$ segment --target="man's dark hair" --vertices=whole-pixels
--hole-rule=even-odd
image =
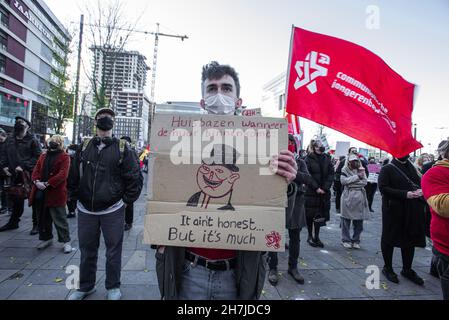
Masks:
[[[122,136],[121,139],[126,141],[131,144],[132,142],[131,138],[128,136]]]
[[[240,98],[240,86],[238,74],[235,69],[228,65],[220,65],[217,61],[213,61],[203,67],[202,72],[202,83],[201,81],[202,97],[204,94],[204,83],[206,79],[211,80],[217,80],[222,78],[223,76],[228,75],[233,78],[234,82],[235,82],[236,88],[237,97]]]

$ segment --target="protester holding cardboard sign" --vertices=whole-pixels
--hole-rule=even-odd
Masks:
[[[195,299],[199,300],[222,299],[256,299],[260,297],[264,283],[266,267],[263,253],[259,251],[233,250],[187,247],[159,246],[156,255],[156,267],[160,292],[163,299]],[[214,210],[214,216],[194,215],[184,215],[184,224],[194,219],[196,224],[207,225],[231,212],[239,213],[239,208],[235,208],[234,197],[243,195],[232,191],[243,184],[241,178],[242,171],[238,168],[233,151],[229,155],[223,147],[215,145],[210,153],[210,159],[203,159],[196,174],[198,190],[190,190],[191,194],[183,205],[183,211],[205,209]],[[238,75],[232,67],[213,62],[203,67],[202,78],[202,95],[201,106],[210,114],[223,116],[236,114],[236,109],[242,107],[242,99],[240,99],[240,85]],[[271,163],[276,173],[289,183],[296,178],[297,166],[292,153],[284,149]],[[253,218],[248,218],[240,221],[221,221],[222,228],[232,224],[246,230],[253,227]],[[279,246],[279,236],[273,233],[267,236],[267,240],[271,241]],[[229,125],[234,117],[224,117],[223,125]],[[224,150],[229,161],[219,163]],[[155,190],[155,197],[164,200],[164,194]],[[209,126],[220,125],[220,121],[211,121]],[[217,215],[219,208],[224,209],[223,214]],[[183,237],[188,238],[194,236],[192,232]],[[152,143],[157,151],[157,141]],[[167,133],[161,128],[162,135]],[[219,207],[224,203],[226,208]],[[166,209],[166,205],[158,210]],[[193,132],[186,132],[189,136]],[[174,214],[165,214],[170,217]],[[177,170],[171,165],[172,170]],[[215,200],[219,203],[214,205]],[[188,125],[188,121],[183,124]]]

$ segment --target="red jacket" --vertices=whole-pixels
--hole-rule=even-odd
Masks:
[[[430,231],[434,247],[441,253],[449,257],[449,160],[444,160],[436,163],[436,165],[426,172],[422,179],[422,184],[421,184],[424,196],[429,204],[432,216]]]
[[[49,172],[49,177],[48,181],[49,185],[46,190],[46,207],[65,207],[67,200],[67,181],[70,164],[70,157],[66,152],[61,152],[58,157],[54,161],[52,167]],[[43,172],[46,157],[46,153],[41,154],[35,167],[32,173],[32,181],[41,180]],[[37,187],[33,184],[29,199],[29,206],[31,206],[33,202]]]

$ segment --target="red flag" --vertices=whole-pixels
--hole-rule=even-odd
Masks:
[[[329,36],[315,33],[294,27],[292,35],[291,54],[289,64],[289,75],[287,83],[286,112],[306,118],[341,132],[363,142],[386,151],[397,157],[402,157],[423,146],[414,139],[411,133],[414,89],[414,85],[405,80],[388,66],[382,59],[365,48],[350,42]]]

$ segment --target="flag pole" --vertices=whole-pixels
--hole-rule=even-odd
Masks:
[[[285,119],[286,113],[287,102],[288,96],[288,89],[290,78],[290,71],[292,56],[292,50],[294,35],[294,31],[295,27],[293,23],[292,26],[291,36],[289,53],[288,63],[286,77],[285,93],[285,97],[284,116]]]

